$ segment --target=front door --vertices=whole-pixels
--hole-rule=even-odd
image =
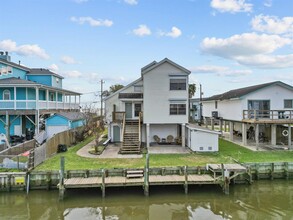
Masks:
[[[126,119],[131,119],[132,117],[132,103],[125,103],[125,109],[126,115]]]
[[[118,126],[113,126],[113,142],[120,142],[120,127]]]

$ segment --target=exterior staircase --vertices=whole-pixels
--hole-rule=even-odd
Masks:
[[[139,154],[141,153],[140,146],[139,134],[140,130],[139,127],[140,125],[139,120],[125,120],[123,140],[122,147],[121,145],[120,152],[122,154]]]

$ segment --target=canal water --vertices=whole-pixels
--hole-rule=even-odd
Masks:
[[[141,187],[127,188],[106,188],[106,198],[101,199],[101,190],[97,189],[77,190],[68,190],[64,201],[58,201],[58,190],[49,191],[39,190],[30,191],[28,197],[25,192],[0,192],[0,220],[5,219],[12,220],[16,219],[49,220],[65,219],[82,220],[101,219],[114,220],[118,219],[127,220],[166,220],[170,219],[175,220],[187,219],[218,220],[224,219],[281,220],[293,220],[293,184],[292,180],[288,181],[282,180],[275,180],[273,181],[257,181],[250,185],[236,185],[230,186],[230,195],[224,195],[219,187],[211,186],[199,186],[189,187],[189,193],[185,196],[183,187],[178,186],[158,187],[150,187],[150,195],[148,198],[143,195],[143,191]]]

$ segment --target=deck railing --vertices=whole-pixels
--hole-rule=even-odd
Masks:
[[[77,103],[66,103],[58,101],[59,102],[54,101],[50,101],[40,100],[38,102],[35,100],[1,100],[0,103],[0,110],[33,110],[38,109],[42,110],[47,109],[77,109],[79,108],[79,104]]]
[[[125,119],[126,121],[125,113],[123,114],[122,125],[122,141],[124,141],[125,125]]]
[[[125,116],[125,112],[112,112],[112,120],[113,122],[122,123]]]
[[[293,110],[243,110],[243,120],[293,120]]]

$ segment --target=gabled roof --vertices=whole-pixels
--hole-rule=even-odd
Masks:
[[[67,119],[71,121],[75,121],[85,119],[85,114],[81,112],[58,112],[60,113],[56,113],[53,115],[58,115]]]
[[[25,71],[30,71],[30,69],[26,67],[10,61],[8,61],[4,59],[1,59],[0,57],[0,63],[3,63],[10,66],[21,69]]]
[[[284,87],[293,91],[293,87],[280,81],[276,81],[268,83],[267,83],[251,86],[233,90],[220,94],[212,96],[208,98],[204,98],[203,101],[222,100],[232,99],[239,98],[248,94],[264,88],[270,86],[274,85],[278,85],[282,87]]]
[[[176,67],[182,71],[188,74],[192,73],[190,72],[192,71],[188,70],[185,68],[172,61],[167,58],[164,59],[159,62],[154,61],[141,69],[141,73],[142,75],[145,74],[155,68],[166,62]]]
[[[0,79],[0,85],[16,85],[14,84],[21,85],[41,85],[39,84],[38,84],[32,81],[21,79],[15,77],[12,77],[8,78]]]
[[[141,76],[140,78],[136,80],[125,86],[119,90],[108,96],[103,99],[106,100],[123,91],[131,86],[135,84],[141,80],[142,80]]]
[[[41,68],[33,68],[26,74],[29,75],[52,75],[62,79],[63,79],[65,78],[47,69]]]

